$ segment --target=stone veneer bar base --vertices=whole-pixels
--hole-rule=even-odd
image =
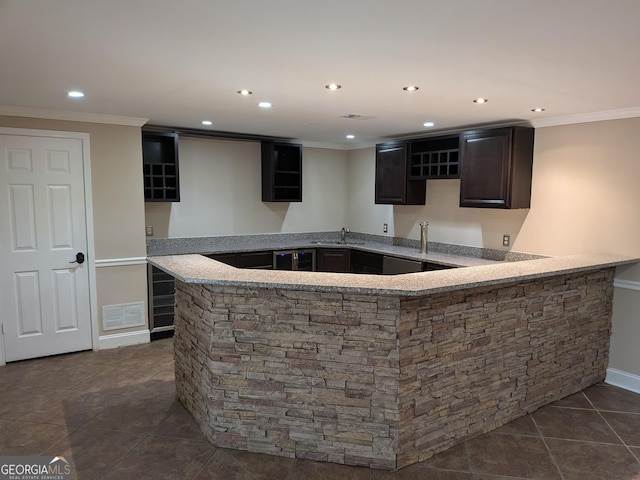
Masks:
[[[469,288],[417,297],[309,292],[260,288],[241,288],[177,282],[175,333],[177,395],[213,445],[269,454],[393,470],[423,460],[468,438],[487,432],[542,406],[603,380],[608,362],[614,267],[487,287]]]

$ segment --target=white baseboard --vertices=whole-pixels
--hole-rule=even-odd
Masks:
[[[640,393],[640,376],[626,372],[611,368],[608,368],[606,374],[605,383],[625,389],[636,393]]]
[[[138,331],[112,334],[100,336],[99,339],[99,350],[109,349],[146,343],[150,343],[150,329]]]

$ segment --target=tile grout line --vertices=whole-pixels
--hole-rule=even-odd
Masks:
[[[218,448],[214,446],[213,450],[211,454],[203,463],[201,467],[200,467],[192,478],[193,480],[197,479],[200,474],[205,468],[211,460],[218,450]]]
[[[129,449],[118,459],[114,462],[113,462],[111,466],[112,468],[118,465],[133,451],[148,437],[148,434],[144,434],[138,442],[137,442]]]
[[[530,478],[532,477],[519,477],[507,476],[491,474],[478,474],[481,475],[485,478],[499,480],[534,480]],[[472,476],[472,480],[473,480],[473,474]]]
[[[467,462],[469,470],[469,474],[470,473],[472,478],[474,477],[474,473],[471,461],[471,456],[468,445],[468,441],[465,441],[463,445],[464,445],[465,449],[465,453],[467,458]]]
[[[531,415],[531,419],[533,422],[537,430],[550,457],[560,476],[561,480],[566,480],[559,465],[544,436],[533,415]]]
[[[602,414],[600,410],[596,408],[595,410],[608,427],[613,431],[616,436],[631,455],[640,463],[640,458],[635,454],[631,448],[618,433],[609,423],[606,419]],[[619,413],[628,414],[631,412],[611,412],[614,413]],[[590,403],[592,402],[587,397]],[[602,410],[606,412],[608,410]]]

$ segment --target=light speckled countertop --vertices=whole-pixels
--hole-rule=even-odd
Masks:
[[[340,232],[314,232],[308,233],[237,235],[206,237],[168,238],[147,239],[147,252],[149,256],[184,254],[228,253],[267,250],[280,251],[280,250],[320,248],[347,248],[383,254],[425,262],[431,262],[449,266],[467,266],[486,265],[505,260],[514,261],[542,258],[541,256],[504,250],[497,250],[429,242],[428,254],[421,254],[419,246],[419,241],[359,233],[348,233],[346,243],[340,243]]]
[[[638,262],[639,259],[613,255],[579,255],[511,262],[482,261],[485,263],[471,263],[465,268],[452,269],[395,275],[381,275],[274,270],[238,269],[197,254],[148,257],[149,262],[183,282],[224,286],[254,287],[311,291],[357,293],[383,295],[417,296],[474,287],[494,285],[571,273],[593,270]],[[459,261],[453,265],[462,265]],[[426,261],[431,260],[427,254]]]

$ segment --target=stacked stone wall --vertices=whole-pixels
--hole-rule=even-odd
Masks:
[[[218,446],[278,455],[389,469],[395,468],[396,441],[398,426],[398,401],[399,355],[396,327],[400,300],[376,296],[302,292],[268,289],[220,288],[208,285],[193,285],[177,282],[177,316],[175,324],[177,396],[194,416],[209,439]]]
[[[175,331],[177,395],[212,443],[218,446],[268,454],[388,469],[399,468],[425,459],[464,440],[493,429],[539,407],[604,379],[608,359],[614,268],[545,278],[490,287],[474,288],[417,297],[401,297],[216,286],[176,282],[176,310]]]
[[[559,276],[492,288],[478,288],[402,300],[399,329],[400,349],[400,434],[398,453],[398,468],[427,458],[463,440],[494,429],[516,418],[604,379],[608,362],[614,268],[588,273]]]

